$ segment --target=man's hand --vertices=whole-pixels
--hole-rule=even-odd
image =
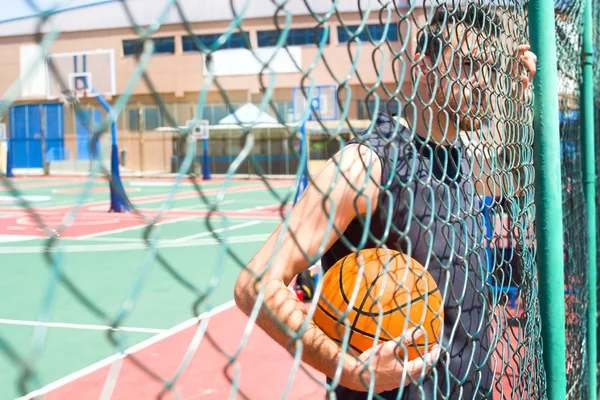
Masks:
[[[533,80],[535,76],[537,69],[537,57],[534,53],[530,51],[531,46],[527,44],[523,44],[518,47],[517,59],[523,64],[525,70],[523,70],[521,75],[520,80],[523,84],[525,90],[527,88]]]
[[[374,392],[379,393],[395,389],[402,385],[406,386],[424,376],[435,363],[440,356],[440,346],[436,345],[426,353],[424,358],[418,358],[406,363],[398,356],[398,350],[401,342],[407,347],[412,345],[423,334],[421,330],[409,330],[400,339],[388,341],[366,351],[360,355],[355,368],[355,379],[353,379],[351,389],[359,391],[369,391],[369,382],[374,381]],[[412,376],[412,380],[407,378]]]

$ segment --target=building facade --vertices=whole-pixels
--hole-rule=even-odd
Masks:
[[[142,169],[164,169],[172,154],[167,126],[182,125],[198,112],[213,125],[244,103],[260,104],[268,91],[272,100],[266,111],[284,123],[299,119],[300,89],[293,90],[303,85],[331,86],[337,88],[338,102],[344,107],[336,107],[335,90],[328,92],[327,99],[321,99],[322,107],[337,108],[334,119],[346,114],[349,120],[369,119],[376,106],[375,93],[383,101],[404,85],[410,85],[410,60],[416,49],[416,33],[426,17],[422,11],[412,11],[410,20],[400,20],[401,9],[380,10],[380,5],[366,13],[356,1],[340,1],[336,10],[322,25],[318,21],[331,10],[331,1],[312,1],[310,11],[302,0],[290,0],[284,9],[277,10],[271,1],[259,0],[230,2],[204,2],[180,0],[176,6],[165,0],[129,0],[126,7],[119,2],[109,2],[62,11],[43,21],[38,16],[0,23],[0,92],[15,94],[15,106],[48,103],[64,104],[63,126],[66,150],[43,154],[50,157],[84,159],[90,156],[84,150],[90,143],[80,140],[90,129],[83,126],[57,89],[55,75],[62,75],[63,85],[74,85],[73,74],[85,71],[112,104],[123,95],[128,95],[127,105],[118,118],[119,140],[129,153],[124,163],[135,165],[152,160],[154,154],[162,154],[159,165],[141,165]],[[106,115],[93,98],[80,99],[92,124]],[[43,40],[50,60],[60,60],[54,56],[74,55],[74,69],[70,60],[56,70],[46,63],[39,44]],[[148,64],[141,67],[145,42],[151,42],[154,49]],[[99,50],[112,52],[112,59],[94,62],[91,53]],[[8,113],[9,131],[14,138],[23,133],[15,131],[15,112]],[[366,25],[358,37],[360,44],[352,37],[362,22]],[[146,76],[136,80],[136,71],[144,69]],[[112,70],[108,78],[99,78],[108,69]]]

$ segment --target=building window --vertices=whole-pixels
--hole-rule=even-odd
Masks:
[[[158,38],[154,39],[155,50],[155,54],[175,54],[175,41],[174,37],[166,37],[164,38]]]
[[[146,131],[154,130],[161,126],[161,118],[160,113],[158,108],[154,107],[144,107],[143,111],[144,113],[144,123]]]
[[[222,49],[247,48],[247,42],[249,45],[249,40],[248,33],[235,32],[230,36],[226,42],[222,44],[219,48]],[[207,34],[205,35],[196,35],[196,40],[201,42],[205,46],[209,48],[215,44],[221,35],[222,34]],[[182,47],[184,52],[196,52],[200,51],[191,36],[182,36]]]
[[[163,38],[153,38],[154,44],[154,54],[175,54],[175,41],[174,37],[165,37]],[[126,56],[131,56],[143,53],[144,41],[137,39],[133,40],[123,40],[123,54]]]
[[[368,120],[370,120],[376,113],[375,107],[376,105],[376,101],[374,100],[359,100],[357,101],[358,105],[358,119],[363,120],[363,119]]]
[[[231,104],[232,110],[230,113],[229,107],[225,104],[213,104],[211,105],[205,105],[203,110],[202,119],[208,120],[210,125],[217,125],[221,119],[226,117],[236,110],[242,105],[238,104]]]
[[[135,55],[141,53],[142,47],[142,42],[138,40],[124,40],[123,43],[123,54],[126,56],[130,56]]]
[[[138,109],[129,109],[128,112],[128,130],[131,132],[135,132],[139,131],[139,114]]]
[[[286,44],[289,45],[310,45],[319,44],[321,41],[326,31],[322,28],[316,30],[313,28],[299,28],[295,29],[291,29],[288,33]],[[258,47],[270,47],[276,45],[281,35],[282,31],[274,30],[262,31],[257,32],[258,38]],[[327,37],[326,44],[329,44],[329,37]]]
[[[283,119],[283,122],[292,122],[289,117],[293,118],[293,111],[292,102],[280,102],[277,104],[277,108],[279,116]]]
[[[358,36],[361,42],[370,42],[370,40],[367,31],[369,32],[373,41],[379,41],[383,37],[384,25],[380,24],[369,24],[364,27],[362,31]],[[347,26],[348,32],[342,26],[338,26],[337,30],[338,32],[338,43],[346,43],[350,41],[350,36],[357,31],[360,25],[353,25],[351,26]],[[398,27],[397,23],[390,23],[388,27],[387,40],[392,41],[398,41]],[[356,41],[357,39],[352,40]]]

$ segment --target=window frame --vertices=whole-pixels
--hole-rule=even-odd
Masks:
[[[154,43],[154,50],[153,55],[175,54],[176,50],[175,41],[175,36],[166,36],[164,37],[150,38]],[[123,39],[122,42],[123,57],[131,57],[136,56],[142,53],[143,49],[143,41],[139,39]],[[159,51],[159,49],[162,49],[166,42],[167,46],[171,46],[173,47],[164,51]]]
[[[250,38],[248,32],[234,32],[229,38],[218,50],[229,49],[233,49],[248,48],[244,39],[244,34],[246,37],[249,45],[250,43]],[[181,37],[182,49],[182,53],[200,53],[201,51],[197,49],[192,39],[192,35],[185,35]],[[193,35],[207,47],[209,47],[219,39],[224,33],[214,33],[212,34],[203,34]],[[206,39],[206,42],[202,41]]]
[[[367,29],[375,41],[380,41],[383,35],[384,26],[379,23],[374,23],[370,24],[367,24],[357,38],[363,43],[370,43],[367,33]],[[388,27],[387,37],[386,40],[391,42],[395,42],[399,41],[398,28],[398,22],[391,22]],[[356,43],[356,41],[350,42],[350,36],[346,31],[342,25],[337,26],[338,44]],[[351,31],[355,32],[359,28],[360,24],[355,25],[347,25],[346,28]]]
[[[286,40],[286,46],[314,46],[321,42],[320,41],[325,33],[325,28],[319,28],[316,33],[317,37],[315,42],[315,28],[310,27],[308,28],[294,28],[290,29]],[[274,47],[280,37],[280,31],[276,30],[264,30],[262,31],[257,31],[257,37],[258,47]],[[331,44],[331,34],[328,34],[326,45]]]

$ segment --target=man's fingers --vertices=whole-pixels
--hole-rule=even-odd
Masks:
[[[407,373],[411,375],[415,380],[419,378],[422,374],[426,374],[436,361],[439,357],[441,349],[439,345],[436,345],[426,353],[424,358],[420,357],[407,363],[405,368]]]
[[[524,61],[524,65],[528,71],[532,74],[536,74],[537,57],[532,53],[528,53]]]
[[[537,63],[537,56],[536,54],[532,52],[528,52],[528,53],[535,63],[536,61]]]
[[[521,81],[526,89],[535,76],[537,69],[537,57],[532,52],[527,52],[523,61],[523,65],[524,69],[521,79]]]
[[[439,357],[441,352],[441,348],[440,346],[436,344],[432,349],[425,354],[425,360],[427,364],[427,368],[430,368],[435,362]]]
[[[415,343],[419,338],[423,336],[424,332],[421,328],[414,328],[407,331],[406,332],[402,337],[402,343],[405,345],[411,345]]]

